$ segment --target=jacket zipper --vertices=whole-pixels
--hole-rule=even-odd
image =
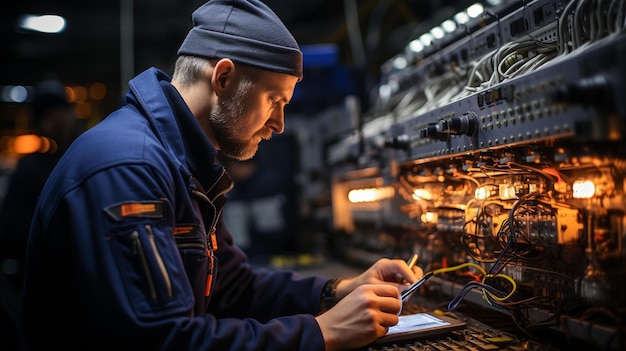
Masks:
[[[153,232],[150,225],[146,225],[145,228],[149,236],[150,244],[156,259],[164,281],[166,286],[168,297],[172,297],[172,288],[170,279],[162,258],[157,248]]]
[[[133,242],[133,253],[138,255],[140,263],[142,267],[144,275],[148,284],[149,293],[151,300],[156,300],[157,296],[156,295],[156,291],[152,277],[149,270],[147,260],[145,254],[141,245],[141,242],[139,238],[139,234],[137,231],[133,231],[130,236]]]
[[[192,189],[192,194],[196,196],[205,202],[212,207],[215,214],[212,220],[208,237],[206,238],[207,242],[207,246],[212,249],[215,249],[213,241],[215,237],[216,231],[216,224],[220,214],[217,210],[215,206],[208,197],[208,196],[201,191],[196,189]]]
[[[216,234],[217,229],[216,225],[223,209],[223,205],[219,206],[219,212],[217,207],[213,201],[233,188],[233,183],[229,180],[231,184],[222,188],[215,194],[211,194],[212,198],[209,198],[209,192],[206,192],[198,181],[191,177],[192,184],[196,185],[191,190],[192,195],[205,202],[208,206],[212,207],[214,215],[211,221],[210,227],[204,227],[206,228],[210,228],[206,239],[207,241],[207,255],[209,262],[209,271],[207,277],[205,289],[205,296],[209,297],[211,293],[213,285],[213,279],[216,272],[214,250],[218,249]],[[213,188],[218,185],[224,178],[227,173],[223,167],[221,173],[211,187]]]
[[[197,189],[192,189],[192,194],[198,197],[210,205],[213,209],[215,214],[212,220],[209,233],[209,237],[207,239],[209,246],[213,248],[216,232],[216,223],[220,216],[223,209],[223,205],[218,212],[212,200],[208,197],[206,193]],[[214,194],[213,199],[215,199],[231,190],[234,184],[231,182],[229,186],[224,188],[218,193]],[[227,173],[223,167],[220,174],[217,178],[212,187],[215,187],[222,179]],[[197,186],[201,186],[197,182]]]

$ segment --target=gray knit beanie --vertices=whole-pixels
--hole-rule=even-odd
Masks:
[[[258,0],[210,0],[192,13],[193,26],[178,51],[178,55],[186,55],[210,58],[230,58],[236,63],[240,63],[280,73],[292,75],[302,79],[302,54],[295,39],[276,14],[266,5]]]

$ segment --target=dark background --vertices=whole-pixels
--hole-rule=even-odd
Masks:
[[[33,85],[39,80],[52,75],[68,84],[87,87],[94,82],[104,83],[107,88],[107,99],[99,107],[103,116],[112,109],[127,86],[125,81],[152,65],[171,73],[178,48],[191,26],[191,12],[206,1],[122,0],[92,0],[88,1],[62,0],[25,0],[6,2],[0,12],[1,47],[0,86],[15,85]],[[324,61],[321,71],[315,60],[305,61],[308,71],[301,89],[318,86],[316,80],[322,79],[330,89],[323,97],[313,105],[292,107],[306,109],[334,103],[331,95],[359,94],[367,105],[367,90],[376,84],[382,63],[402,50],[409,40],[472,2],[434,0],[426,1],[396,0],[311,0],[303,1],[281,0],[265,1],[283,20],[305,50],[309,45],[328,44],[334,51],[333,62]],[[67,28],[62,34],[46,34],[18,31],[17,26],[20,15],[25,13],[58,14],[67,18]],[[132,61],[131,69],[121,73],[121,8],[132,8],[132,32],[128,32],[132,39],[131,56],[125,55],[126,60]],[[347,26],[347,15],[358,18],[358,28]],[[356,13],[344,8],[349,3]]]

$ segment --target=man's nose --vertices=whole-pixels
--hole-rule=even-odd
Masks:
[[[276,110],[272,115],[268,121],[266,125],[275,133],[278,134],[282,134],[284,131],[284,119],[285,115],[283,110]]]

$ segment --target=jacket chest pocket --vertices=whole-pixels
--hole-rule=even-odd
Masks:
[[[196,303],[196,312],[204,312],[204,304],[198,302],[202,301],[208,303],[208,298],[212,291],[217,270],[217,259],[214,253],[214,248],[207,236],[203,231],[201,227],[196,225],[177,225],[175,230],[174,235],[188,279],[192,286]]]

